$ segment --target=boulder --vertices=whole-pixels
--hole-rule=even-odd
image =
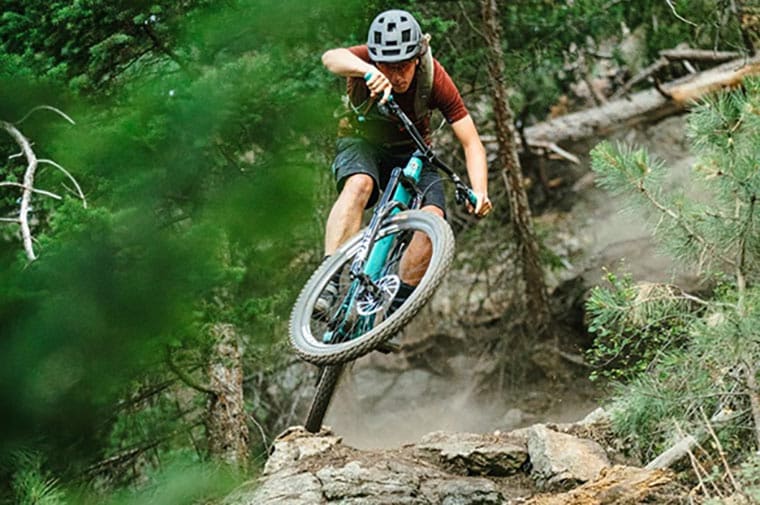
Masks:
[[[603,448],[596,442],[551,430],[544,425],[539,424],[532,427],[529,432],[528,443],[529,455],[532,467],[531,475],[540,488],[550,490],[567,489],[594,479],[599,475],[602,469],[609,467],[610,463]]]
[[[518,437],[499,433],[489,434],[435,432],[425,436],[416,446],[418,453],[423,457],[436,464],[440,464],[448,470],[467,475],[479,475],[502,476],[510,475],[518,472],[528,459],[527,445],[524,440]]]

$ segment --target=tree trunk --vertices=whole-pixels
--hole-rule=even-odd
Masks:
[[[739,23],[742,35],[742,39],[747,50],[752,53],[757,49],[760,42],[760,6],[753,5],[745,6],[745,0],[731,0],[731,8]]]
[[[209,396],[206,421],[208,448],[210,456],[217,461],[222,461],[232,466],[243,469],[247,466],[249,433],[245,414],[243,391],[243,372],[240,346],[234,326],[229,324],[215,324],[212,328],[212,337],[214,342],[208,362],[208,386],[215,393]]]
[[[597,136],[604,136],[616,130],[659,119],[683,110],[705,95],[717,90],[740,85],[746,76],[760,74],[760,55],[746,59],[740,58],[708,70],[679,79],[661,86],[660,90],[654,89],[638,92],[626,97],[610,101],[601,106],[569,114],[544,122],[536,124],[525,129],[524,134],[528,144],[548,143],[553,144],[576,142]]]
[[[522,170],[517,152],[514,117],[508,102],[506,87],[503,82],[505,72],[496,0],[481,0],[482,17],[484,24],[484,33],[488,47],[488,71],[492,92],[497,137],[499,146],[498,157],[507,191],[511,210],[511,218],[515,231],[524,286],[527,313],[532,317],[532,325],[537,332],[545,330],[550,320],[550,313],[543,269],[539,257],[539,244],[533,228],[531,212],[523,182]]]

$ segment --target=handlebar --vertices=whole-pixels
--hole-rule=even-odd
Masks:
[[[426,144],[423,137],[414,124],[403,111],[395,100],[393,95],[389,95],[387,101],[383,104],[378,104],[377,106],[380,113],[387,116],[394,115],[399,119],[419,150],[419,154],[428,160],[432,165],[446,173],[455,185],[456,191],[455,198],[458,204],[469,202],[473,207],[477,206],[477,197],[470,187],[465,184],[451,168],[438,158],[430,146]]]

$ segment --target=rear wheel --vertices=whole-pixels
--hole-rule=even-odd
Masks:
[[[432,213],[412,209],[392,216],[382,225],[371,247],[375,247],[384,240],[389,249],[387,262],[369,290],[359,280],[349,278],[350,265],[360,249],[362,233],[353,237],[319,267],[303,289],[292,311],[290,323],[290,339],[298,354],[305,360],[320,366],[341,364],[359,357],[373,350],[397,333],[420,309],[431,297],[450,267],[454,252],[454,238],[448,223],[442,218]],[[428,239],[432,250],[429,263],[415,289],[399,307],[391,309],[391,304],[399,286],[401,257],[414,234],[420,234]],[[336,302],[327,317],[317,317],[314,308],[321,294],[331,282],[338,285]]]
[[[305,429],[312,433],[317,433],[321,430],[322,423],[328,408],[343,369],[343,365],[336,365],[334,366],[327,366],[320,369],[320,374],[314,398],[313,398],[305,423]]]

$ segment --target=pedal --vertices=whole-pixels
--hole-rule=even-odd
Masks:
[[[375,349],[383,354],[387,354],[400,352],[401,348],[399,344],[391,342],[384,342]]]

